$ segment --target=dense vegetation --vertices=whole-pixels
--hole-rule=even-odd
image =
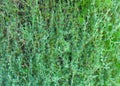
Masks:
[[[0,86],[120,86],[120,0],[0,0],[0,60]]]

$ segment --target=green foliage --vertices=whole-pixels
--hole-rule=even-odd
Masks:
[[[0,86],[119,86],[120,84],[120,40],[120,2],[117,0],[19,0],[2,0],[2,3],[0,3]]]

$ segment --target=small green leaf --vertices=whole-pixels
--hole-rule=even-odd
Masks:
[[[83,24],[85,20],[84,19],[84,18],[80,16],[78,19],[80,24]]]

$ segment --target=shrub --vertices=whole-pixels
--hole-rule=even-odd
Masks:
[[[28,86],[26,85],[35,86],[67,86],[120,86],[120,61],[119,57],[120,45],[120,15],[119,17],[120,11],[120,5],[119,1],[115,0],[64,0],[40,0],[42,1],[36,0],[20,0],[22,1],[14,0],[3,0],[0,6],[0,66],[0,85],[3,86],[15,85],[16,86]]]

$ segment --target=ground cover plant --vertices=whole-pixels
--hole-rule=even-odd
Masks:
[[[120,86],[120,0],[0,0],[0,86]]]

